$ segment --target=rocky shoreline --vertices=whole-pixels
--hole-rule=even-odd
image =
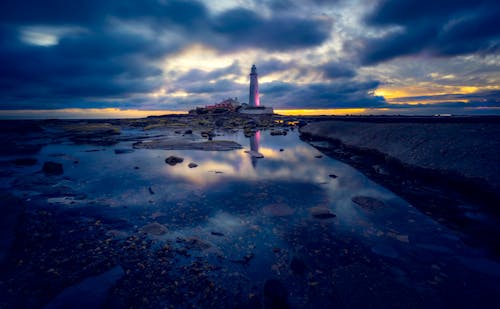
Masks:
[[[403,304],[421,304],[423,294],[406,292],[398,280],[407,265],[401,261],[402,270],[396,267],[403,256],[417,261],[437,259],[434,254],[446,253],[447,247],[429,245],[426,239],[415,240],[405,232],[398,232],[384,215],[391,212],[392,205],[363,192],[348,199],[365,215],[384,218],[379,225],[391,227],[388,231],[366,229],[378,237],[384,234],[409,251],[408,255],[399,254],[393,247],[382,245],[365,246],[348,233],[344,235],[328,230],[346,219],[329,204],[321,186],[338,188],[349,181],[340,168],[329,170],[319,182],[257,182],[257,188],[242,181],[233,183],[234,188],[245,188],[250,191],[222,193],[216,185],[209,190],[193,190],[197,186],[189,185],[186,195],[165,195],[169,187],[179,180],[175,176],[158,182],[142,181],[135,176],[149,173],[147,162],[153,161],[155,171],[163,166],[170,172],[184,168],[192,178],[231,177],[216,165],[208,171],[201,157],[238,153],[248,159],[261,158],[264,163],[272,162],[272,155],[291,161],[292,145],[283,143],[264,155],[240,148],[258,131],[267,138],[295,141],[313,151],[303,155],[321,163],[329,156],[347,163],[406,200],[426,215],[457,232],[458,238],[480,250],[477,256],[500,258],[498,242],[500,236],[494,195],[484,183],[465,176],[442,172],[404,163],[368,142],[362,147],[349,143],[345,138],[362,134],[364,127],[371,127],[364,132],[377,132],[369,125],[380,124],[380,130],[388,130],[399,119],[323,117],[287,117],[275,115],[243,115],[235,113],[174,115],[141,119],[89,120],[0,121],[0,135],[3,141],[0,176],[2,180],[0,217],[3,240],[0,244],[0,307],[62,307],[74,302],[79,297],[89,307],[171,307],[186,306],[259,308],[270,302],[287,302],[287,293],[307,291],[305,298],[292,299],[302,305],[333,299],[342,307],[349,308],[368,297],[382,304],[393,304],[391,297],[397,294]],[[263,215],[263,226],[249,225],[249,231],[240,237],[259,235],[272,226],[271,235],[280,235],[302,251],[278,245],[262,250],[266,243],[234,241],[228,229],[210,227],[201,237],[188,229],[186,234],[177,232],[199,221],[205,222],[211,204],[217,210],[226,208],[230,213],[250,212]],[[95,196],[95,192],[81,191],[87,181],[71,175],[72,169],[91,174],[86,168],[103,168],[116,164],[121,167],[109,174],[109,186],[118,186],[109,196]],[[444,263],[436,262],[430,272],[425,262],[419,271],[427,276],[425,286],[434,286],[442,279],[459,291],[463,273]],[[281,274],[279,279],[263,277],[258,280],[248,278],[247,269],[267,256],[275,262],[268,274]],[[470,288],[467,295],[495,295],[496,286],[487,281],[475,280],[481,284]],[[494,151],[498,140],[489,128],[499,124],[493,120],[476,140],[490,139],[490,151]],[[319,169],[308,166],[311,162],[299,156],[293,161],[294,175],[305,165],[316,174]],[[138,206],[124,206],[117,197],[133,201],[139,191],[145,195]],[[414,132],[427,127],[425,120],[420,119],[418,125],[402,121],[407,131]],[[288,232],[292,218],[302,212],[301,223]],[[403,225],[411,225],[411,218],[420,214],[411,213],[409,218],[396,217]],[[216,219],[225,224],[246,225],[243,221],[232,221],[223,217]],[[127,159],[143,152],[148,154],[142,162]],[[181,154],[187,150],[202,153],[197,159]],[[230,254],[222,254],[221,246],[226,238]],[[295,131],[300,129],[302,139],[316,148],[312,148],[299,141]],[[40,155],[42,150],[55,145],[58,150]],[[122,197],[126,183],[135,189]],[[418,267],[412,262],[408,262],[408,275]],[[421,251],[419,246],[429,246],[432,253]],[[232,133],[245,139],[229,140]],[[89,156],[101,158],[89,165]],[[440,297],[433,297],[426,301],[431,304]],[[472,259],[471,266],[484,259]],[[488,260],[481,265],[497,265]],[[64,151],[72,147],[79,148],[72,152]],[[333,278],[341,282],[331,286]],[[388,292],[390,296],[379,296],[381,292]]]
[[[311,121],[300,129],[302,139],[309,142],[325,154],[354,166],[370,178],[382,184],[407,200],[414,206],[448,227],[463,232],[466,242],[480,247],[487,246],[496,256],[500,256],[499,242],[500,230],[497,225],[500,215],[498,204],[500,200],[500,183],[498,177],[500,173],[500,160],[497,155],[500,148],[500,118],[490,117],[483,119],[476,117],[440,121],[431,117],[427,118],[391,117],[387,119],[365,117],[356,119],[339,117],[333,120]]]

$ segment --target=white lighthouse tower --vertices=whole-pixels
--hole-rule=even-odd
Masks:
[[[268,114],[273,114],[274,112],[272,107],[260,106],[259,91],[258,76],[255,64],[251,68],[251,73],[249,74],[250,78],[249,95],[249,100],[248,104],[239,110],[240,113],[249,114],[259,115]]]
[[[254,63],[251,69],[250,77],[249,98],[249,106],[252,107],[257,107],[260,105],[259,98],[259,90],[258,79],[258,75],[256,71],[256,67]]]

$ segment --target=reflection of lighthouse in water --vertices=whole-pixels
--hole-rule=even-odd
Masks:
[[[256,131],[250,138],[250,144],[251,156],[252,166],[255,168],[259,159],[260,155],[259,151],[260,135],[260,131]]]

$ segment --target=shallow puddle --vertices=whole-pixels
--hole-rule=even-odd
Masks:
[[[244,149],[224,151],[132,149],[133,141],[107,147],[69,144],[55,144],[44,147],[38,156],[36,165],[17,169],[15,178],[25,178],[40,170],[43,161],[55,161],[63,164],[64,176],[59,177],[49,186],[68,189],[54,197],[39,193],[33,185],[16,185],[10,190],[25,200],[28,208],[46,206],[70,220],[56,222],[64,230],[76,221],[89,222],[103,229],[99,236],[121,247],[135,237],[147,245],[134,247],[139,260],[145,258],[143,274],[161,269],[150,256],[167,246],[172,254],[168,256],[168,279],[160,284],[169,285],[149,296],[144,290],[152,289],[146,277],[138,283],[141,273],[131,275],[138,263],[131,265],[122,251],[112,261],[123,266],[125,274],[105,301],[107,305],[126,306],[141,304],[147,306],[189,304],[202,307],[226,304],[230,306],[264,306],[285,292],[286,302],[293,307],[309,307],[316,304],[343,307],[371,306],[400,307],[445,306],[474,304],[480,300],[487,306],[496,304],[499,291],[499,264],[484,257],[482,251],[464,246],[458,233],[449,230],[424,215],[396,195],[371,181],[352,167],[323,155],[310,145],[301,141],[295,131],[283,136],[271,136],[267,130],[248,138],[241,133],[220,133],[215,140],[232,140],[242,145]],[[164,162],[168,156],[182,157],[184,162],[172,166]],[[198,279],[192,276],[193,269],[202,269],[203,279],[198,285],[190,282]],[[58,244],[47,242],[47,249]],[[152,135],[165,133],[158,129]]]

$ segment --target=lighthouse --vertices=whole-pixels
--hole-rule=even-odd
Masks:
[[[256,71],[256,67],[254,63],[251,69],[250,77],[249,98],[249,106],[252,107],[257,107],[260,105],[259,98],[259,90],[258,79],[258,75]]]
[[[261,106],[259,98],[259,90],[258,77],[257,70],[255,64],[251,68],[251,73],[249,74],[250,78],[249,95],[249,102],[243,106],[239,109],[239,113],[257,115],[272,115],[274,112],[272,107]]]

